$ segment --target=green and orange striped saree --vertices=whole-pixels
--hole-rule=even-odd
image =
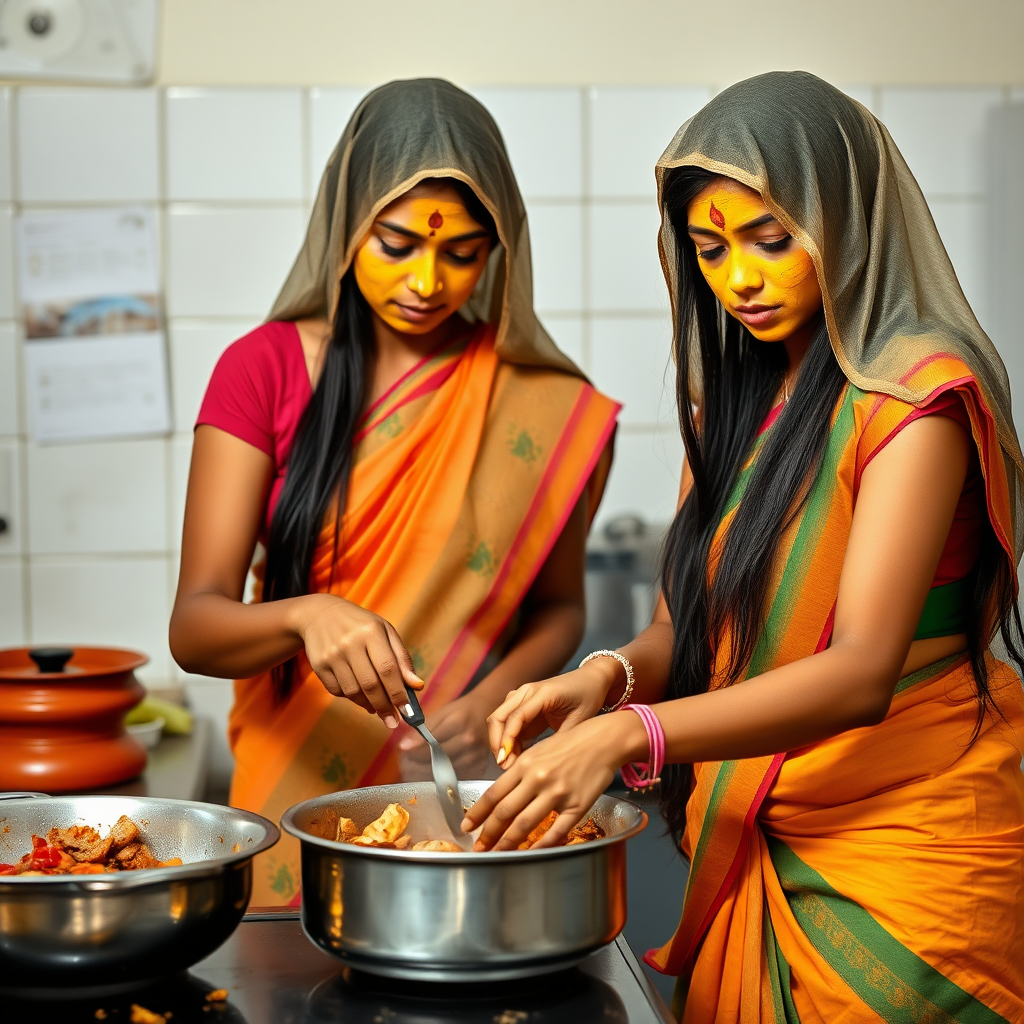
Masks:
[[[682,919],[673,940],[646,957],[659,970],[680,976],[676,1010],[685,1022],[759,1022],[816,1024],[858,1022],[993,1024],[1024,1021],[1024,702],[1020,681],[1008,667],[990,656],[990,685],[1000,713],[988,715],[972,745],[977,708],[970,659],[963,653],[900,680],[886,720],[785,755],[696,766],[683,847],[692,864]],[[824,464],[802,511],[784,536],[765,625],[747,674],[753,676],[827,648],[860,475],[869,460],[904,425],[953,388],[966,405],[985,480],[989,512],[998,537],[1012,560],[1013,542],[1006,473],[992,417],[969,370],[953,356],[924,359],[904,381],[909,388],[934,387],[928,399],[917,406],[848,385],[836,410]],[[758,452],[756,446],[719,531],[727,530]]]
[[[359,436],[336,557],[334,515],[327,516],[313,561],[310,592],[332,592],[381,615],[397,627],[427,685],[420,698],[427,714],[460,696],[498,643],[584,491],[592,518],[610,466],[610,443],[618,407],[579,377],[554,370],[519,366],[497,358],[494,327],[483,325],[469,339],[425,359],[366,413]],[[236,761],[230,802],[276,820],[293,803],[336,790],[398,781],[396,746],[400,736],[360,708],[328,693],[302,657],[296,687],[283,705],[275,702],[269,673],[236,683],[229,733]],[[272,852],[256,860],[253,905],[297,904],[299,895],[299,846],[284,836]]]

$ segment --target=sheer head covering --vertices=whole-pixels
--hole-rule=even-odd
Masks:
[[[692,166],[733,178],[760,193],[766,206],[812,257],[821,287],[826,324],[835,354],[849,381],[863,390],[884,393],[914,405],[925,404],[935,387],[907,384],[912,372],[930,357],[949,354],[963,362],[976,380],[1002,450],[1014,526],[1021,522],[1021,485],[1024,463],[1012,420],[1008,380],[1003,363],[967,303],[921,191],[886,129],[865,107],[815,76],[804,72],[774,72],[746,80],[720,93],[679,130],[655,167],[663,219],[658,244],[676,319],[677,276],[680,272],[675,234],[663,202],[666,177],[673,167]],[[1016,556],[1019,561],[1023,537],[1014,528]]]
[[[475,291],[460,311],[469,320],[481,320],[497,325],[495,347],[499,357],[509,362],[553,368],[584,376],[572,361],[558,349],[534,313],[529,233],[525,209],[499,129],[486,109],[467,93],[442,79],[422,79],[391,82],[367,94],[353,114],[326,166],[313,208],[305,241],[269,317],[276,321],[321,316],[333,321],[342,277],[350,267],[356,248],[381,210],[424,178],[457,178],[471,187],[495,219],[499,238]]]

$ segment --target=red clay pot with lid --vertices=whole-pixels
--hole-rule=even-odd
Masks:
[[[0,651],[0,790],[39,790],[49,793],[71,792],[112,785],[137,776],[146,765],[146,751],[140,743],[125,732],[124,715],[143,699],[145,692],[133,672],[149,660],[146,656],[128,649],[78,647],[74,648],[13,648]]]

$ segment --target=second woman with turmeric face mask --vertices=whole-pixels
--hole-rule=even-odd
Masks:
[[[189,670],[237,678],[229,732],[235,759],[231,802],[276,819],[295,802],[342,788],[429,777],[429,756],[421,739],[397,720],[407,685],[418,689],[429,727],[446,748],[461,778],[479,778],[496,769],[486,739],[486,718],[511,688],[562,667],[582,636],[584,540],[606,480],[617,405],[596,392],[548,337],[533,312],[525,213],[497,127],[477,101],[444,81],[395,82],[370,94],[353,116],[326,170],[302,251],[267,324],[229,348],[216,368],[199,418],[187,499],[180,580],[171,627],[172,653]],[[296,904],[299,896],[299,843],[286,838],[254,867],[254,904]],[[259,542],[257,600],[242,602],[246,572]]]
[[[538,845],[557,845],[620,769],[627,785],[658,786],[662,815],[690,865],[678,929],[646,962],[678,980],[673,1011],[684,1024],[960,1020],[1024,1022],[1024,772],[1023,634],[1017,598],[1024,460],[1014,431],[1006,372],[959,287],[922,195],[883,125],[849,96],[805,73],[775,73],[735,85],[719,94],[676,135],[656,168],[662,212],[660,255],[672,296],[679,421],[686,454],[679,504],[665,547],[661,594],[651,624],[617,652],[596,652],[575,671],[519,688],[490,718],[491,743],[506,772],[467,813],[464,830],[480,828],[477,849],[512,850],[552,810],[558,817]],[[997,632],[1011,666],[989,649]],[[529,745],[549,725],[556,734]]]

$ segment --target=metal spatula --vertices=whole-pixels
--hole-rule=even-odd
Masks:
[[[441,746],[426,727],[425,718],[415,690],[406,685],[408,703],[399,709],[404,720],[419,732],[429,746],[432,772],[439,802],[446,822],[457,844],[466,851],[472,848],[472,838],[461,831],[461,822],[465,816],[458,787],[458,781],[453,765]]]

